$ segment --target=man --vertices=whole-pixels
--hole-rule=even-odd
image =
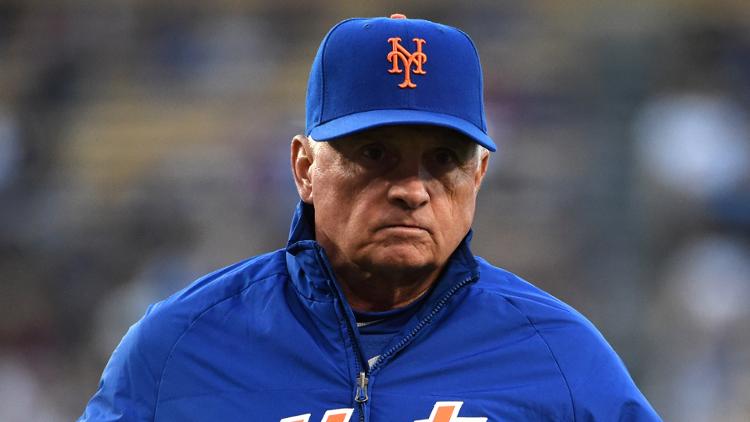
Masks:
[[[390,18],[350,19],[335,26],[322,42],[311,71],[307,99],[307,130],[291,141],[291,165],[300,200],[286,248],[233,265],[205,277],[155,306],[127,333],[105,369],[100,385],[80,420],[108,420],[328,422],[366,421],[379,422],[464,422],[524,420],[659,420],[634,384],[620,360],[594,327],[573,309],[527,283],[473,255],[469,249],[475,202],[494,144],[487,134],[483,109],[481,68],[474,45],[464,33],[447,26],[394,14]]]

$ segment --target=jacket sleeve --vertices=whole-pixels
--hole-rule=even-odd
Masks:
[[[158,416],[159,391],[165,367],[181,337],[204,311],[247,288],[246,267],[264,257],[256,257],[221,269],[199,279],[162,301],[150,306],[143,318],[130,328],[113,353],[102,374],[98,389],[88,403],[78,422],[123,421],[154,421]],[[254,275],[267,276],[261,271],[274,271],[274,265],[254,266]],[[286,255],[277,253],[267,256],[280,258]]]
[[[158,387],[158,379],[159,365],[154,362],[148,351],[152,339],[147,336],[149,321],[145,317],[130,328],[120,343],[114,351],[102,374],[97,390],[87,405],[78,422],[109,421],[153,421],[156,396]]]
[[[648,422],[661,420],[655,411],[634,383],[625,366],[619,357],[595,327],[581,315],[571,309],[569,313],[556,321],[539,322],[537,328],[548,343],[569,388],[576,421],[609,421]]]
[[[568,305],[513,274],[496,268],[481,260],[483,274],[489,279],[499,279],[503,282],[497,284],[503,297],[525,317],[546,345],[569,395],[570,411],[564,416],[578,422],[602,421],[643,422],[660,421],[661,419],[635,384],[622,361],[595,326],[577,311]]]

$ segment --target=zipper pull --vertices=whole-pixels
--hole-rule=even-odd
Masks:
[[[364,403],[369,400],[368,393],[367,389],[369,380],[368,379],[365,372],[360,372],[357,381],[357,388],[355,396],[355,401],[360,404]]]

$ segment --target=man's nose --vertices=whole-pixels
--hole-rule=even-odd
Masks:
[[[430,196],[427,187],[427,178],[429,177],[421,166],[417,166],[419,167],[408,172],[401,172],[400,177],[394,178],[388,190],[388,200],[402,207],[409,209],[416,209],[425,205],[429,202]]]

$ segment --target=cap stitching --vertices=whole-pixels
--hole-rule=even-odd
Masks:
[[[482,129],[485,133],[487,127],[485,115],[483,111],[484,102],[483,93],[483,87],[484,81],[480,58],[476,46],[471,38],[465,32],[457,28],[453,28],[465,37],[469,42],[472,47],[476,60],[478,67],[478,73],[480,78],[479,83],[479,88],[478,92],[479,100],[479,110],[480,120],[482,124]]]
[[[387,108],[375,108],[363,110],[359,110],[355,111],[345,114],[339,115],[335,117],[319,123],[319,125],[325,124],[334,120],[355,114],[368,112],[373,111],[405,110],[422,111],[445,115],[457,118],[462,120],[476,127],[481,131],[486,132],[482,127],[478,126],[474,123],[461,116],[451,113],[440,111],[436,111],[429,109],[423,108],[419,108],[415,107],[401,107],[395,108],[391,107]]]
[[[321,73],[320,71],[321,83],[320,115],[319,119],[318,124],[322,124],[324,112],[326,94],[325,77],[325,56],[329,41],[335,30],[345,23],[352,21],[359,20],[367,20],[363,18],[350,18],[342,21],[333,26],[326,36],[322,46],[321,55]]]
[[[393,110],[420,111],[427,112],[444,115],[456,118],[466,122],[470,124],[486,134],[486,130],[463,117],[450,113],[422,108],[398,107],[400,108],[378,108],[363,110],[354,111],[346,114],[336,116],[335,118],[329,119],[324,122],[322,120],[319,124],[318,127],[338,119],[349,116],[354,114],[363,113],[374,111],[389,111]]]

